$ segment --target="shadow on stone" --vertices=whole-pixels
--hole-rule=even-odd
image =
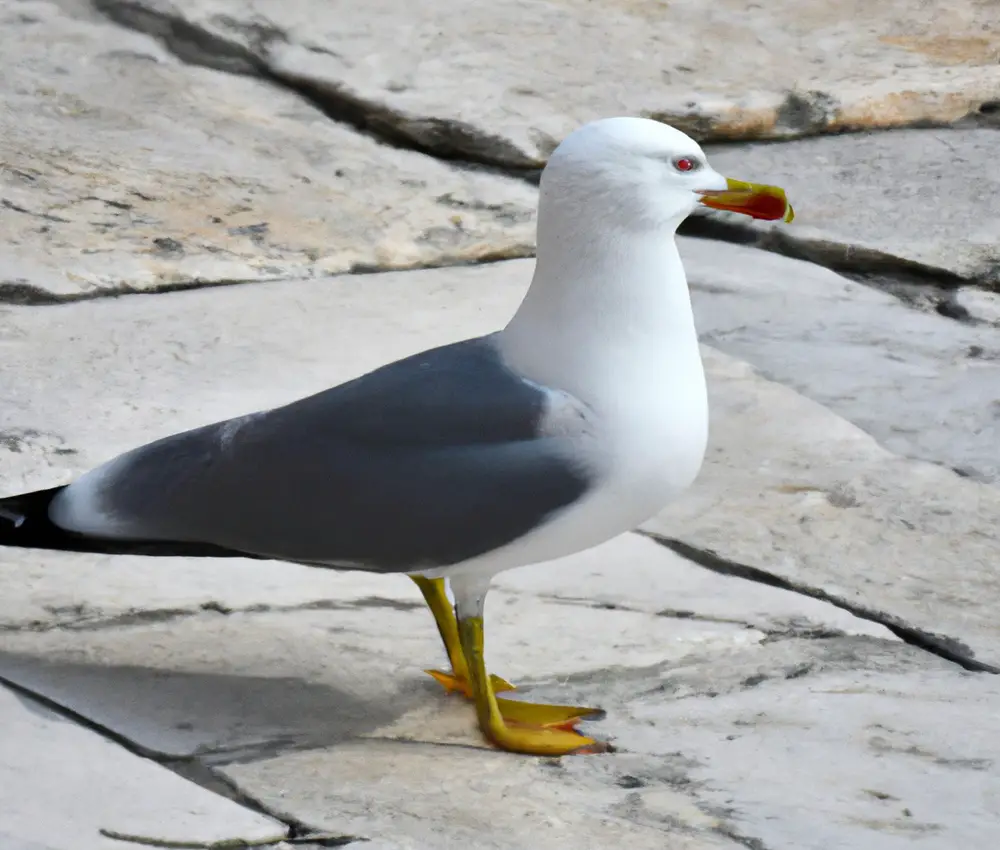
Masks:
[[[180,671],[89,663],[49,662],[27,655],[0,652],[0,677],[73,713],[150,755],[172,757],[201,756],[214,765],[263,758],[282,750],[330,745],[363,735],[398,720],[415,703],[426,698],[430,686],[409,681],[398,691],[378,693],[379,681],[357,682],[356,670],[350,670],[343,683],[315,684],[293,678]]]

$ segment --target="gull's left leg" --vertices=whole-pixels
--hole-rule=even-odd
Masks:
[[[457,623],[451,601],[447,597],[444,578],[431,579],[421,576],[410,576],[421,592],[433,615],[453,671],[449,673],[439,670],[429,670],[425,671],[443,686],[447,692],[459,692],[471,699],[472,694],[469,684],[468,668],[460,643]],[[493,687],[496,692],[515,690],[515,686],[498,676],[491,676]]]
[[[496,698],[485,664],[483,611],[489,580],[474,576],[461,576],[451,579],[456,598],[457,624],[462,651],[467,664],[471,697],[475,703],[480,728],[485,737],[499,748],[513,752],[551,756],[604,752],[610,749],[608,745],[578,733],[573,726],[582,718],[579,714],[560,723],[544,722],[541,718],[546,710],[567,711],[582,711],[578,708],[530,704]],[[521,706],[516,716],[508,710],[514,706]]]
[[[433,615],[447,653],[452,669],[451,674],[437,669],[426,671],[449,692],[458,692],[470,699],[474,699],[468,665],[461,644],[458,625],[453,607],[447,596],[444,579],[431,579],[421,576],[410,576],[421,592]],[[604,715],[603,710],[588,707],[541,704],[500,698],[495,700],[505,720],[534,725],[573,728],[582,718],[599,719]],[[516,690],[515,686],[498,676],[490,675],[490,683],[494,693]]]

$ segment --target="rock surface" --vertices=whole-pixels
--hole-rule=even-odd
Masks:
[[[951,287],[964,280],[1000,291],[1000,219],[995,212],[1000,194],[1000,174],[993,164],[1000,137],[999,129],[915,130],[806,139],[779,145],[757,144],[707,148],[714,167],[729,176],[781,185],[793,201],[796,214],[794,224],[779,229],[767,224],[746,224],[745,216],[729,218],[742,230],[752,230],[757,244],[852,271],[869,273],[877,283],[881,276],[901,275],[904,281]]]
[[[84,621],[50,613],[49,620],[24,624],[9,620],[0,627],[0,673],[104,725],[147,750],[174,757],[198,754],[225,761],[282,748],[327,745],[364,736],[432,740],[441,735],[477,741],[469,713],[456,709],[436,717],[446,706],[429,695],[437,690],[420,670],[444,661],[436,631],[415,587],[403,577],[333,576],[331,581],[313,580],[312,593],[297,604],[280,606],[269,601],[270,584],[297,578],[282,565],[269,564],[270,576],[239,575],[245,593],[256,591],[261,602],[234,609],[223,591],[206,604],[167,609],[150,606],[148,590],[107,577],[119,593],[117,604]],[[687,659],[750,657],[762,664],[769,656],[768,641],[825,636],[868,636],[877,653],[894,640],[888,629],[799,594],[710,574],[649,540],[630,535],[543,568],[521,570],[502,577],[490,599],[490,663],[516,681],[543,682],[557,677],[594,685],[623,668],[678,668]],[[199,586],[190,573],[176,575],[166,563],[152,579],[193,590]],[[57,562],[35,585],[33,598],[69,574]],[[69,568],[86,568],[88,557],[76,555]],[[201,564],[211,583],[214,562]],[[18,594],[4,606],[16,609]]]
[[[154,301],[137,297],[54,307],[8,309],[9,362],[17,373],[53,376],[43,393],[35,382],[5,385],[0,427],[8,436],[4,464],[11,490],[54,485],[134,444],[178,430],[291,400],[423,347],[498,327],[516,306],[530,272],[530,262],[484,267],[282,283],[174,294]],[[714,447],[696,493],[656,526],[698,547],[714,549],[744,563],[788,571],[787,577],[834,588],[853,602],[892,612],[921,630],[939,631],[1000,663],[993,616],[974,603],[977,594],[994,585],[993,568],[1000,546],[994,523],[1000,511],[1000,492],[943,469],[890,455],[864,432],[792,391],[759,378],[741,364],[708,351],[714,410]],[[951,599],[939,594],[943,563],[953,563],[965,579],[949,583]],[[343,357],[331,358],[331,327]],[[377,281],[380,304],[373,303],[370,287]],[[769,267],[781,259],[757,254]],[[800,264],[780,260],[794,275]],[[829,546],[842,553],[831,562]],[[77,412],[86,403],[89,416]]]
[[[858,0],[835,7],[816,0],[748,4],[742,0],[722,0],[707,5],[701,0],[629,0],[599,7],[585,0],[508,0],[465,4],[461,16],[445,1],[408,5],[382,0],[359,7],[343,0],[317,6],[263,0],[98,0],[97,6],[112,19],[164,36],[188,60],[248,73],[271,75],[306,90],[355,120],[378,131],[436,151],[513,166],[539,165],[563,137],[580,123],[613,114],[649,114],[677,125],[704,139],[783,138],[849,129],[905,126],[917,123],[949,124],[971,115],[992,118],[1000,101],[1000,40],[992,0],[960,0],[932,13],[924,0],[887,0],[876,5]]]
[[[262,82],[180,63],[151,38],[107,24],[71,19],[50,4],[4,0],[0,4],[0,51],[6,60],[0,90],[4,105],[0,123],[0,300],[38,302],[106,293],[207,283],[311,276],[341,271],[428,265],[531,253],[534,242],[535,190],[521,182],[456,169],[416,153],[389,148],[333,122],[298,96]]]
[[[757,367],[767,377],[791,387],[859,426],[892,452],[938,462],[984,480],[1000,484],[1000,334],[995,327],[974,326],[907,306],[899,298],[845,278],[821,266],[748,247],[706,240],[679,239],[689,279],[701,340]],[[977,290],[983,309],[992,293]]]
[[[959,308],[975,321],[993,325],[995,327],[1000,328],[1000,292],[989,292],[973,287],[961,287],[955,294],[955,301]]]
[[[416,837],[415,847],[459,847],[473,838],[487,848],[605,847],[617,837],[636,847],[768,847],[825,850],[830,847],[901,848],[916,842],[936,850],[959,846],[988,850],[999,834],[990,801],[996,792],[995,680],[938,670],[913,670],[904,675],[883,670],[760,680],[727,694],[694,694],[682,699],[663,698],[663,691],[632,695],[627,717],[615,716],[620,752],[603,758],[566,760],[559,764],[509,759],[497,754],[387,742],[289,754],[224,769],[236,782],[276,803],[275,787],[297,802],[299,811],[336,829],[378,830],[380,803],[392,806],[395,830]],[[484,807],[484,794],[503,794],[503,807]],[[323,780],[330,775],[351,775],[353,782],[337,786]],[[583,809],[570,808],[570,800],[587,800]]]
[[[972,673],[892,634],[962,660],[1000,661],[993,612],[1000,493],[942,468],[892,455],[854,425],[706,347],[715,415],[709,463],[691,496],[648,527],[685,543],[696,562],[712,551],[766,572],[746,578],[719,575],[651,540],[631,534],[577,557],[503,575],[487,603],[490,666],[520,684],[526,697],[603,706],[609,717],[592,728],[619,748],[609,756],[562,761],[522,759],[484,749],[468,704],[444,694],[420,671],[443,661],[439,639],[414,587],[403,578],[328,573],[264,562],[167,560],[3,551],[0,563],[0,675],[69,708],[159,759],[189,759],[284,820],[394,848],[482,847],[502,850],[603,846],[624,836],[634,847],[795,850],[843,845],[892,850],[919,836],[926,847],[992,850],[1000,834],[987,801],[994,788],[996,680]],[[6,370],[0,384],[0,464],[3,492],[56,484],[123,449],[167,432],[295,398],[417,349],[497,327],[518,303],[532,268],[529,260],[483,266],[270,283],[2,310]],[[804,263],[755,250],[686,240],[684,248],[705,333],[779,361],[767,338],[794,340],[821,315],[831,344],[860,346],[879,329],[943,340],[951,330],[979,332],[927,314]],[[834,396],[833,373],[808,374],[808,361],[790,356],[783,378]],[[873,409],[874,424],[894,421],[890,407]],[[926,390],[947,399],[947,375]],[[787,301],[802,305],[797,326]],[[772,574],[792,589],[767,586]]]
[[[217,0],[0,0],[0,96],[0,495],[60,483],[130,446],[173,431],[294,399],[426,346],[495,329],[521,299],[531,262],[327,278],[324,273],[448,265],[531,252],[536,192],[524,178],[577,123],[605,113],[644,112],[676,121],[703,139],[788,138],[843,129],[960,122],[966,129],[911,130],[712,149],[713,164],[735,176],[786,184],[800,217],[783,231],[699,220],[691,229],[772,249],[682,239],[712,388],[712,451],[696,489],[642,530],[578,556],[500,576],[487,604],[489,663],[533,698],[603,706],[609,716],[588,730],[615,743],[616,753],[561,761],[513,757],[484,747],[467,702],[443,695],[421,670],[445,660],[430,616],[405,578],[336,573],[257,561],[123,558],[0,550],[0,684],[0,803],[0,850],[106,850],[131,844],[100,836],[99,827],[195,847],[242,837],[290,850],[284,836],[329,832],[306,846],[364,845],[374,850],[557,850],[621,845],[691,850],[996,849],[999,678],[998,641],[1000,351],[996,317],[995,130],[965,126],[995,123],[1000,84],[993,2],[965,0],[931,14],[921,0],[877,4],[630,2],[595,12],[584,2],[401,6]],[[505,177],[448,158],[503,164]],[[869,285],[777,252],[814,258]],[[21,694],[32,693],[70,711],[58,714]]]
[[[138,756],[35,701],[0,685],[0,801],[0,847],[4,850],[40,850],[71,847],[75,850],[119,850],[127,844],[99,832],[103,829],[123,834],[154,837],[167,842],[211,842],[238,838],[275,844],[288,834],[284,824],[253,812],[187,781],[163,767]]]
[[[980,605],[983,598],[1000,599],[1000,575],[996,569],[1000,552],[1000,491],[936,465],[901,458],[882,449],[868,434],[791,390],[758,377],[747,364],[708,352],[713,429],[707,461],[693,489],[643,528],[729,562],[754,567],[829,596],[856,611],[889,613],[883,622],[914,627],[941,649],[964,659],[978,659],[1000,672],[1000,626],[991,610]]]
[[[850,674],[837,673],[762,685],[718,698],[702,696],[666,704],[653,701],[635,708],[636,728],[619,739],[624,747],[668,757],[675,748],[684,754],[685,778],[703,810],[726,812],[737,832],[758,839],[758,846],[823,850],[833,847],[898,848],[990,848],[999,834],[992,801],[999,791],[996,702],[1000,694],[996,676],[956,675],[953,671],[866,672]],[[674,740],[656,741],[664,728],[672,728]],[[796,783],[797,793],[789,794],[789,784]]]

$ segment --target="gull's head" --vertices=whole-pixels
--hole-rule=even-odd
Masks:
[[[559,207],[561,217],[590,216],[604,228],[631,231],[672,231],[700,205],[745,214],[759,219],[791,221],[793,213],[783,191],[777,187],[748,183],[723,177],[712,168],[703,150],[692,138],[672,127],[649,119],[622,117],[594,121],[571,133],[551,155],[541,178],[543,220],[546,206]]]

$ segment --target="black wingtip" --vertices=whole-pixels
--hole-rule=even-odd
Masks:
[[[174,556],[226,558],[236,557],[261,559],[262,556],[234,551],[213,545],[189,542],[116,540],[96,538],[67,531],[55,525],[49,518],[49,507],[53,499],[66,485],[0,499],[0,547],[8,547],[41,550],[168,557]]]
[[[6,520],[7,522],[12,524],[15,529],[20,527],[25,522],[25,517],[21,514],[7,509],[0,505],[0,520]]]
[[[71,536],[51,522],[48,515],[49,506],[57,493],[64,489],[64,485],[0,499],[0,546],[39,549],[57,549],[74,548],[66,545]]]

